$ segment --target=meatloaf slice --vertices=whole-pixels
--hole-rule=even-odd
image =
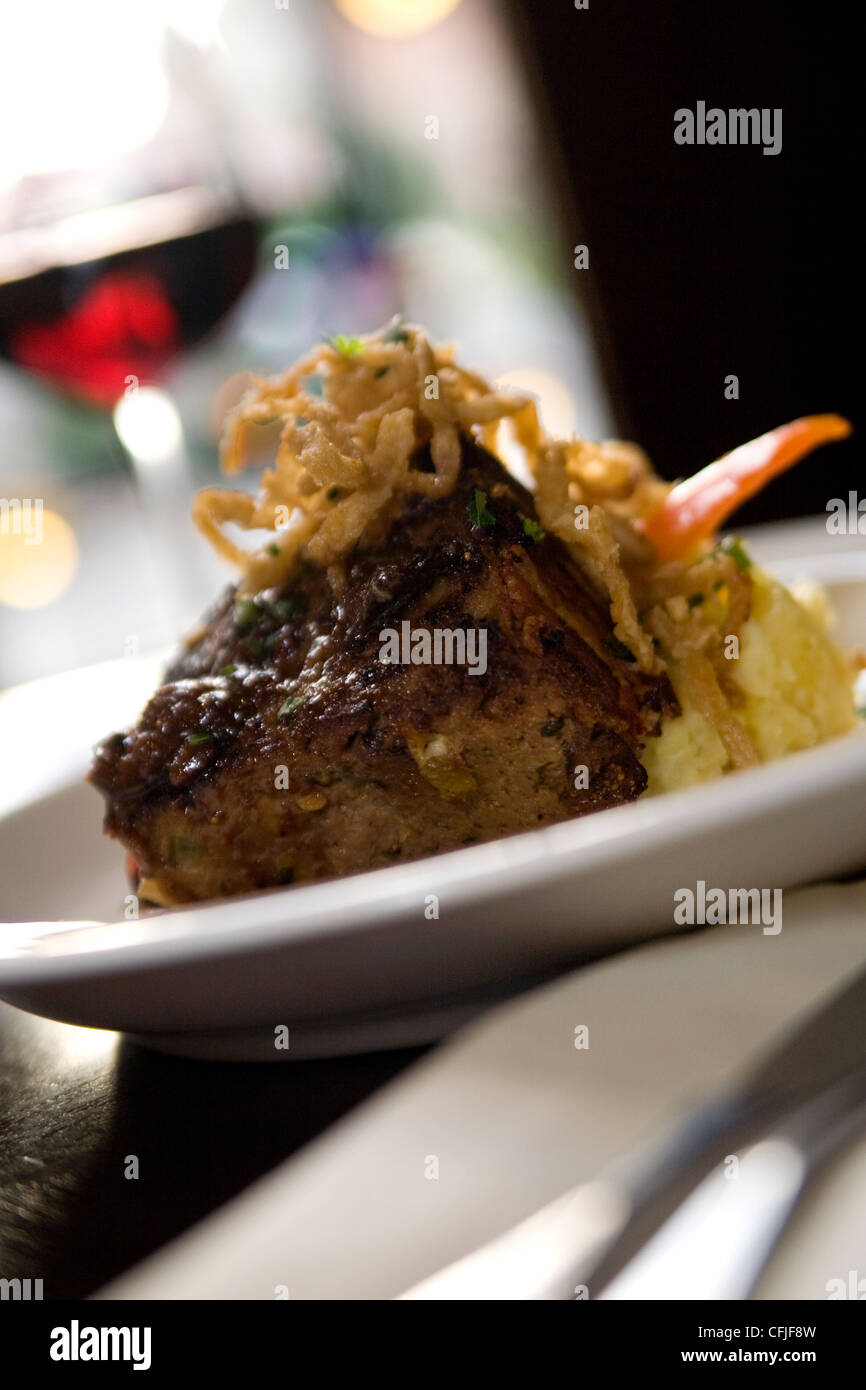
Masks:
[[[466,438],[458,483],[449,497],[434,500],[416,494],[339,566],[326,571],[304,560],[289,586],[246,599],[229,590],[172,666],[133,730],[111,736],[98,748],[90,779],[107,797],[106,831],[127,846],[158,901],[181,902],[348,874],[447,851],[634,800],[647,785],[639,749],[676,701],[665,677],[644,677],[614,638],[606,606],[558,539],[540,532],[530,495],[482,448]],[[415,664],[383,660],[383,633],[413,636],[420,630],[475,631],[475,674],[468,664]],[[430,469],[429,457],[421,452],[414,466]],[[486,670],[481,674],[481,640],[486,641]]]

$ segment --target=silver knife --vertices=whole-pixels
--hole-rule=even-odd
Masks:
[[[841,1081],[793,1113],[737,1157],[735,1169],[727,1162],[702,1181],[672,1216],[600,1294],[601,1300],[745,1300],[752,1294],[808,1184],[852,1141],[866,1131],[866,1068]]]
[[[759,1138],[785,1117],[866,1067],[866,969],[776,1045],[741,1082],[724,1091],[654,1142],[636,1149],[599,1178],[576,1187],[497,1238],[402,1294],[402,1300],[519,1300],[596,1298],[670,1217],[699,1182],[728,1155]]]

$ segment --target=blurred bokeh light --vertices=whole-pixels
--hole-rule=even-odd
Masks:
[[[32,545],[29,537],[19,530],[0,529],[0,603],[22,610],[36,609],[52,603],[65,593],[74,578],[78,565],[78,547],[74,533],[68,522],[56,512],[43,509],[40,514],[39,539]]]
[[[439,22],[456,8],[461,0],[335,0],[338,9],[354,24],[364,31],[383,37],[402,37],[420,32]]]

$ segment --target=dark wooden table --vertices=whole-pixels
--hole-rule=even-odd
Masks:
[[[0,1278],[42,1279],[45,1300],[84,1297],[194,1223],[305,1144],[418,1057],[423,1048],[327,1060],[269,1064],[201,1062],[169,1058],[126,1043],[119,1036],[45,1021],[0,1003]],[[139,1178],[125,1177],[130,1155],[138,1157]]]

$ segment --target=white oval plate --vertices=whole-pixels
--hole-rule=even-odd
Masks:
[[[832,743],[710,784],[426,860],[336,881],[178,909],[137,921],[122,921],[123,851],[100,835],[101,798],[81,781],[93,739],[128,722],[155,680],[155,665],[119,662],[39,682],[0,698],[0,766],[18,755],[19,792],[0,822],[0,917],[16,920],[0,934],[0,997],[35,1013],[80,1025],[120,1030],[157,1049],[188,1056],[280,1060],[416,1044],[437,1039],[492,1003],[571,966],[678,929],[673,922],[674,892],[702,880],[711,887],[784,888],[866,867],[866,727]],[[821,576],[839,613],[841,641],[863,646],[866,629],[866,575],[861,552],[820,557]],[[819,567],[799,559],[794,567],[805,574]],[[432,898],[438,900],[438,917],[427,917]],[[715,930],[761,931],[744,924]]]

